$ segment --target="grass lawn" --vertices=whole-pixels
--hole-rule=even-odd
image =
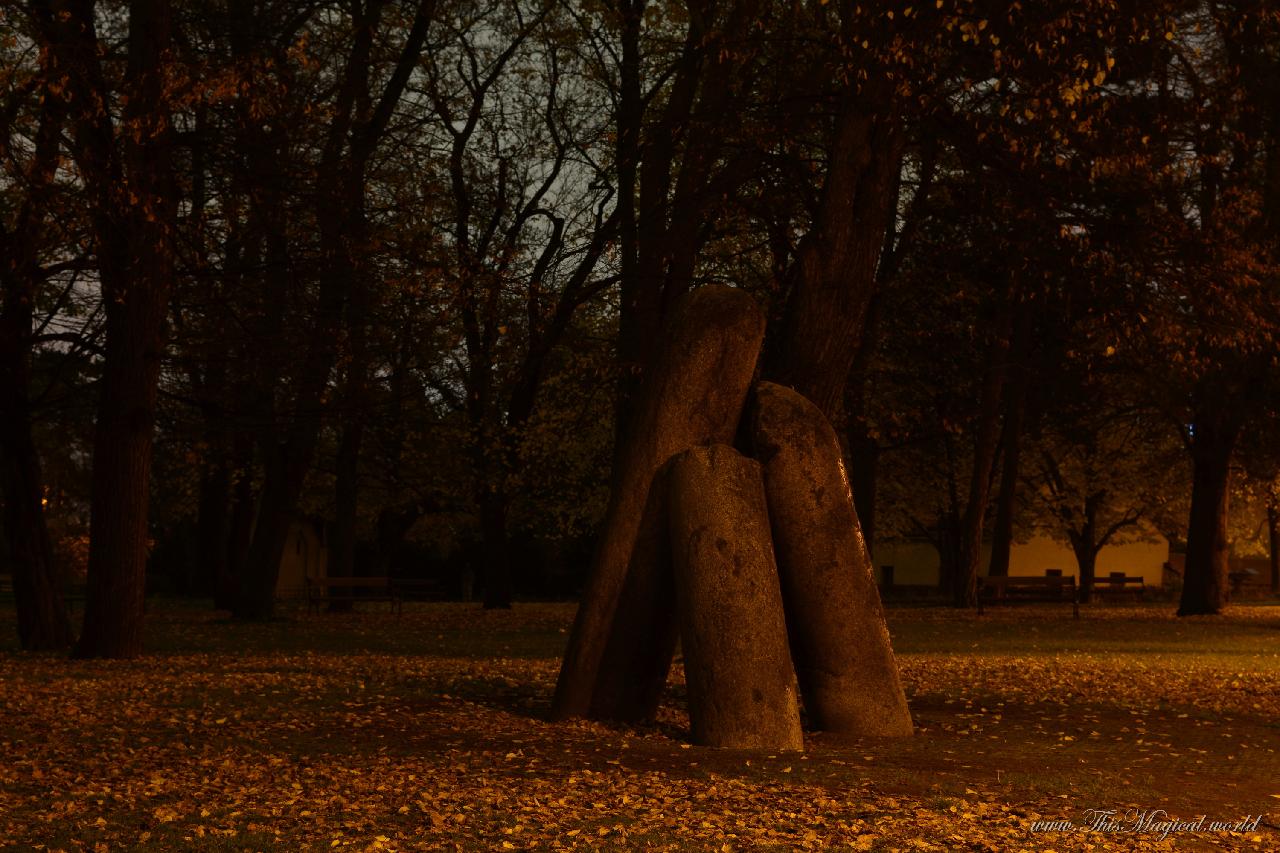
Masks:
[[[238,625],[187,602],[154,602],[149,620],[150,657],[132,662],[80,662],[16,652],[12,610],[0,613],[0,849],[258,850],[263,849],[600,849],[1093,850],[1280,849],[1280,606],[1239,607],[1222,617],[1175,620],[1168,605],[1085,607],[1078,623],[1061,607],[1005,609],[983,616],[920,608],[891,610],[890,624],[918,734],[907,740],[840,742],[812,735],[804,753],[745,753],[689,747],[679,666],[657,724],[639,729],[546,721],[549,698],[573,607],[533,603],[490,614],[460,603],[410,605],[401,619],[374,609],[347,616],[292,614],[270,624]],[[1116,809],[1114,831],[1032,831],[1035,820],[1086,822],[1088,809]],[[1161,835],[1157,821],[1203,816],[1201,829]],[[1210,831],[1210,822],[1264,817],[1247,832]]]

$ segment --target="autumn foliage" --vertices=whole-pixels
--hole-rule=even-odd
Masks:
[[[1162,608],[1112,608],[1075,623],[1054,609],[1006,610],[978,621],[938,610],[890,610],[889,620],[918,734],[914,738],[841,742],[810,735],[800,753],[741,752],[689,747],[685,698],[678,688],[669,693],[654,725],[636,728],[546,721],[558,654],[573,611],[567,605],[525,605],[497,614],[462,605],[414,605],[399,620],[383,613],[298,618],[275,624],[228,625],[190,607],[164,604],[151,613],[156,656],[136,663],[76,662],[6,652],[0,659],[0,742],[8,757],[0,771],[0,844],[21,849],[346,849],[359,850],[568,849],[1053,850],[1275,849],[1279,674],[1275,608],[1240,608],[1227,620],[1176,620]],[[1155,836],[1031,833],[1034,820],[1081,819],[1084,808],[1164,808],[1176,817],[1268,815],[1253,833],[1188,835],[1160,843]]]

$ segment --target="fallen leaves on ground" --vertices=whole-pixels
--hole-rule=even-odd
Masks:
[[[1142,653],[1142,646],[1167,628],[1143,611],[1130,624],[1132,650],[1117,639],[1113,653],[1060,651],[1025,654],[970,651],[967,641],[989,628],[923,611],[892,614],[895,634],[908,649],[912,630],[942,630],[960,652],[900,652],[900,664],[921,733],[907,741],[830,742],[819,734],[802,755],[688,748],[679,669],[657,725],[636,729],[544,720],[558,661],[537,651],[554,644],[572,616],[571,606],[528,605],[508,614],[486,614],[465,606],[423,604],[399,619],[375,612],[286,622],[290,652],[264,646],[265,629],[219,623],[191,610],[158,615],[152,627],[175,651],[132,662],[83,662],[7,653],[0,661],[0,846],[95,849],[652,849],[1057,850],[1277,849],[1273,817],[1252,833],[1158,837],[1154,834],[1032,833],[1033,820],[1080,819],[1086,807],[1168,808],[1172,815],[1238,819],[1274,806],[1280,700],[1280,631],[1252,657]],[[1233,622],[1250,632],[1278,611],[1265,609],[1259,619]],[[1002,615],[1016,623],[1042,616]],[[510,656],[486,656],[505,645]]]

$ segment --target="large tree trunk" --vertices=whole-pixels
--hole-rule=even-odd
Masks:
[[[240,598],[240,582],[247,574],[246,568],[252,542],[254,521],[256,509],[253,482],[253,441],[247,434],[237,436],[233,441],[234,471],[232,477],[230,516],[228,522],[228,536],[225,546],[227,556],[225,570],[216,580],[214,595],[215,610],[233,610]]]
[[[988,575],[992,577],[1008,576],[1013,538],[1013,521],[1016,502],[1020,440],[1016,433],[1017,425],[1010,421],[1006,412],[1005,433],[1003,443],[1003,460],[1001,466],[1001,482],[997,502]]]
[[[315,332],[293,380],[299,388],[292,401],[292,423],[277,410],[276,377],[265,373],[255,377],[255,386],[249,396],[251,421],[256,427],[253,439],[261,463],[262,478],[255,501],[247,457],[242,464],[236,499],[237,515],[236,542],[242,544],[241,534],[249,537],[233,567],[235,596],[231,609],[235,618],[253,620],[270,618],[274,612],[274,598],[280,565],[311,462],[320,427],[323,398],[332,361],[332,338],[336,333],[336,288],[330,263],[326,265],[322,288],[325,292]],[[278,178],[267,163],[258,163],[259,179],[273,189],[263,193],[261,216],[266,251],[261,287],[263,302],[260,322],[255,325],[255,336],[276,358],[288,358],[278,347],[280,329],[288,312],[288,289],[292,271],[286,236],[287,214],[283,199],[274,190]],[[271,151],[280,152],[280,141],[257,138],[253,160],[268,159]]]
[[[197,504],[196,539],[196,586],[199,594],[217,597],[220,584],[229,572],[230,551],[233,445],[227,404],[232,398],[227,360],[215,356],[212,364],[206,365],[203,371],[198,368],[191,369],[191,381],[202,401],[200,406],[204,423],[203,444]],[[229,331],[227,322],[216,330],[217,339],[225,338]]]
[[[259,441],[263,467],[263,481],[252,541],[239,583],[240,598],[233,609],[234,617],[247,620],[272,619],[280,567],[288,539],[290,525],[298,519],[298,506],[315,454],[324,417],[332,370],[337,358],[335,340],[339,334],[344,296],[355,278],[355,268],[347,235],[349,200],[331,182],[321,193],[328,202],[318,216],[324,258],[319,277],[318,302],[313,331],[296,371],[290,423],[278,425],[270,388],[260,396],[264,426]],[[279,229],[283,216],[281,200],[273,194],[267,198],[269,227],[276,229],[268,234],[268,263],[272,271],[267,314],[279,314],[285,308],[288,259],[286,236]]]
[[[286,439],[288,423],[278,410],[286,378],[299,383],[296,374],[315,366],[315,357],[332,344],[335,326],[316,322],[300,370],[289,347],[286,324],[291,313],[290,292],[296,275],[289,249],[291,214],[285,195],[289,127],[281,120],[266,126],[245,98],[236,102],[236,144],[244,153],[244,171],[241,175],[249,201],[249,214],[243,238],[248,292],[258,300],[250,319],[249,335],[256,358],[289,368],[282,371],[251,371],[243,380],[244,431],[236,434],[237,469],[234,488],[230,569],[219,589],[218,604],[240,619],[268,618],[273,612],[279,565],[294,515],[289,499],[290,455],[298,453]],[[254,10],[253,0],[233,0],[230,4],[229,41],[233,63],[255,69],[265,48],[252,25]],[[295,420],[320,416],[299,397],[292,405]],[[322,252],[336,250],[327,233],[322,235]],[[327,258],[321,267],[323,276],[333,269]],[[255,486],[254,470],[261,465],[261,482]]]
[[[732,440],[754,371],[764,331],[764,315],[751,296],[734,288],[712,285],[695,290],[680,301],[659,347],[655,363],[647,371],[630,440],[615,470],[611,497],[588,583],[578,610],[563,661],[553,704],[553,715],[560,719],[588,714],[600,664],[632,558],[651,482],[659,467],[678,452],[696,444]]]
[[[1032,317],[1028,306],[1022,305],[1017,308],[1016,324],[1011,349],[1011,364],[1005,406],[1002,440],[1001,482],[996,509],[988,576],[1007,576],[1009,572],[1020,463],[1020,448],[1025,414],[1028,380],[1027,358],[1029,349]]]
[[[170,134],[163,65],[169,44],[170,10],[167,0],[133,0],[130,5],[125,109],[118,156],[109,117],[97,113],[94,105],[105,100],[91,3],[65,19],[64,30],[72,30],[84,87],[74,93],[88,102],[73,106],[80,111],[77,138],[91,146],[85,155],[86,177],[94,196],[95,243],[106,314],[106,342],[94,444],[87,599],[84,627],[75,651],[78,657],[130,658],[141,654],[153,431],[168,298],[173,276],[172,244],[177,200],[170,166]]]
[[[893,104],[892,83],[882,77],[867,83],[856,97],[851,91],[843,100],[828,154],[828,164],[819,213],[812,229],[802,240],[791,275],[791,289],[778,337],[771,345],[766,376],[792,388],[814,403],[830,421],[839,422],[837,414],[863,330],[864,321],[876,282],[876,268],[894,213],[895,184],[901,165],[903,137]]]
[[[621,56],[619,67],[619,96],[616,118],[617,131],[616,162],[618,193],[621,310],[618,358],[622,368],[618,398],[617,450],[621,449],[625,427],[622,423],[630,417],[633,396],[639,384],[643,361],[647,355],[644,331],[658,329],[660,298],[660,281],[643,280],[640,275],[640,238],[636,203],[641,135],[644,117],[644,101],[641,82],[642,64],[640,37],[646,0],[618,0]]]
[[[960,547],[953,591],[953,606],[965,608],[977,605],[977,584],[980,568],[983,535],[989,500],[991,477],[999,442],[1000,401],[1005,377],[1005,361],[1008,350],[1008,337],[1002,333],[992,341],[982,389],[969,490],[960,531]]]
[[[293,405],[297,415],[281,439],[269,428],[262,442],[265,472],[262,499],[236,616],[251,619],[269,618],[274,613],[274,592],[290,524],[297,516],[298,504],[315,452],[326,406],[330,376],[337,359],[336,341],[342,327],[344,302],[349,298],[357,305],[366,305],[364,253],[364,198],[368,165],[382,139],[420,55],[434,8],[433,0],[420,0],[393,70],[375,101],[368,90],[380,5],[366,6],[354,33],[338,87],[335,115],[331,116],[318,167],[317,220],[321,250],[316,317],[297,374]],[[273,207],[280,207],[279,194],[274,191],[271,157],[258,156],[259,175],[267,180],[255,186]],[[266,221],[276,229],[269,240],[274,257],[286,256],[282,210],[273,210]],[[283,303],[278,293],[271,308],[278,309]]]
[[[353,258],[350,270],[349,294],[346,307],[346,326],[349,357],[347,361],[342,403],[342,427],[335,463],[335,516],[330,541],[328,574],[335,577],[350,577],[362,574],[355,560],[359,517],[360,459],[366,421],[369,416],[369,376],[370,368],[369,325],[372,314],[372,296],[363,266]],[[346,187],[346,202],[351,216],[345,238],[361,251],[367,240],[367,224],[364,206],[364,186],[362,179]],[[331,603],[330,610],[349,611],[354,607],[352,601],[339,599]]]
[[[143,605],[146,561],[149,548],[148,519],[153,432],[167,292],[171,270],[169,259],[160,251],[133,242],[133,251],[147,262],[132,265],[131,276],[107,285],[107,346],[94,443],[87,595],[84,628],[76,650],[79,657],[130,658],[142,653]],[[108,294],[125,288],[130,292],[125,300]],[[164,246],[162,235],[154,234],[155,245]]]
[[[1193,480],[1183,587],[1178,615],[1218,614],[1227,601],[1228,548],[1227,531],[1230,473],[1230,461],[1239,429],[1212,418],[1201,418],[1196,420],[1192,444]]]
[[[859,526],[837,436],[818,408],[792,390],[767,382],[756,387],[752,436],[755,456],[763,463],[769,514],[784,598],[791,649],[806,709],[814,728],[855,736],[906,736],[913,730],[893,653],[870,557]]]
[[[661,356],[655,348],[678,300],[692,287],[697,258],[707,233],[708,210],[732,198],[749,178],[756,155],[751,145],[733,146],[733,140],[745,111],[741,106],[745,65],[753,60],[752,52],[737,49],[759,22],[760,0],[732,0],[724,5],[702,7],[689,16],[683,42],[663,98],[646,97],[641,86],[645,68],[641,37],[647,0],[621,0],[622,49],[617,149],[622,260],[618,346],[619,376],[615,468],[631,443],[628,431],[636,425],[645,374]],[[645,108],[658,115],[650,122]]]
[[[27,650],[62,650],[72,645],[72,629],[60,591],[42,506],[42,484],[39,458],[31,436],[31,427],[25,395],[13,387],[8,348],[23,338],[5,338],[5,324],[0,323],[0,352],[0,382],[4,413],[0,420],[0,495],[3,499],[4,536],[8,546],[7,561],[11,566],[20,646]]]
[[[334,577],[354,577],[359,573],[355,558],[357,539],[359,500],[359,456],[363,435],[364,412],[348,408],[344,413],[344,423],[336,456],[335,501],[335,516],[329,540],[327,575]],[[347,595],[331,598],[329,612],[353,612],[354,602],[349,589]],[[350,395],[346,402],[349,407],[354,403]]]
[[[12,571],[20,647],[29,650],[62,650],[72,643],[72,629],[60,592],[43,507],[44,498],[40,459],[34,440],[30,369],[33,345],[33,313],[41,277],[39,265],[43,242],[39,237],[51,210],[50,191],[57,172],[65,112],[61,99],[46,96],[41,105],[34,150],[22,184],[27,194],[18,208],[13,222],[0,227],[0,502],[3,506],[3,538],[8,547],[7,559]],[[46,53],[46,72],[58,73],[55,54]]]
[[[391,576],[398,573],[404,562],[405,538],[410,530],[423,515],[423,508],[417,504],[399,507],[385,507],[380,510],[376,523],[376,566],[373,574],[379,576]]]
[[[959,572],[962,510],[960,506],[958,472],[954,442],[950,432],[944,431],[942,437],[946,469],[946,502],[938,504],[934,543],[939,555],[938,592],[943,595],[952,595]]]
[[[1087,520],[1084,529],[1079,532],[1073,532],[1070,537],[1072,547],[1077,563],[1079,574],[1078,596],[1081,603],[1088,603],[1091,599],[1096,577],[1096,558],[1100,548],[1096,545],[1092,522]]]
[[[359,488],[358,475],[360,447],[363,440],[362,414],[354,414],[343,427],[336,456],[335,499],[335,516],[329,548],[329,558],[330,573],[334,576],[353,576],[358,573],[355,563],[359,502]]]
[[[769,520],[760,465],[722,444],[689,449],[673,459],[670,478],[670,527],[693,742],[714,747],[803,750],[795,675],[790,658],[782,598],[771,543]]]
[[[218,595],[219,585],[229,572],[231,521],[231,463],[228,446],[220,442],[216,444],[211,442],[207,452],[213,457],[206,460],[202,467],[197,509],[197,554],[198,566],[197,583],[200,594]]]
[[[331,206],[319,216],[321,240],[325,248],[325,265],[320,274],[316,329],[298,373],[294,420],[280,441],[269,433],[264,444],[265,468],[263,490],[248,566],[249,577],[240,584],[245,597],[235,614],[240,618],[255,620],[268,619],[274,616],[275,593],[290,526],[299,516],[298,507],[315,454],[326,412],[330,378],[337,358],[336,338],[340,331],[344,298],[358,285],[358,265],[353,253],[350,213],[353,208],[346,181],[336,178],[321,192]]]
[[[510,546],[507,529],[507,499],[505,490],[500,488],[488,489],[480,497],[479,504],[481,543],[481,578],[483,585],[483,609],[509,609],[512,605],[514,592],[511,565]]]
[[[238,597],[232,613],[238,619],[257,621],[270,619],[274,616],[275,597],[280,567],[288,542],[290,527],[297,518],[297,508],[310,464],[313,443],[303,436],[279,445],[264,447],[265,467],[262,487],[252,536],[243,571],[238,578]]]
[[[1273,499],[1268,503],[1267,512],[1269,543],[1270,586],[1273,594],[1280,594],[1280,508]]]

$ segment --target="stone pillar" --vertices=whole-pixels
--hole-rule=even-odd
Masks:
[[[697,744],[717,747],[803,750],[796,681],[788,646],[786,627],[759,464],[723,444],[690,449],[673,459],[670,474],[670,527],[693,740]]]
[[[854,736],[907,736],[913,729],[892,649],[870,558],[857,519],[836,433],[818,408],[795,391],[766,381],[757,386],[752,415],[752,438],[755,456],[762,464],[775,552],[781,578],[791,648],[805,708],[813,728]]]
[[[749,294],[729,286],[709,285],[693,290],[678,301],[642,383],[628,445],[618,454],[611,497],[591,571],[569,639],[553,700],[552,716],[557,719],[588,715],[602,660],[629,570],[649,572],[650,568],[632,560],[651,483],[659,467],[678,452],[695,445],[732,441],[754,372],[764,334],[765,319],[761,308]],[[661,616],[654,614],[628,624],[655,624]]]

